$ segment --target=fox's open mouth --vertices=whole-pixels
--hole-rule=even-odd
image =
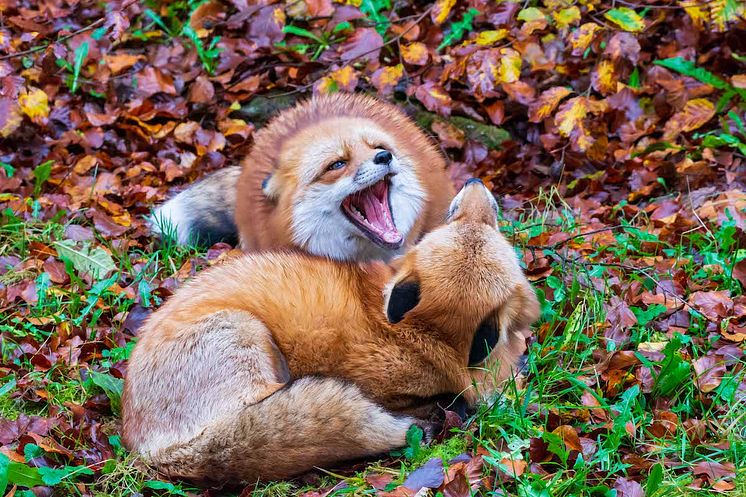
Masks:
[[[349,220],[357,227],[374,243],[380,246],[391,249],[398,249],[403,244],[403,237],[396,227],[392,218],[389,194],[389,183],[387,177],[367,188],[354,193],[345,198],[341,206],[342,211]]]

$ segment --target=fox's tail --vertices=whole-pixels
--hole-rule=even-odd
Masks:
[[[169,238],[183,245],[192,243],[203,244],[210,244],[220,241],[236,244],[238,240],[238,232],[234,219],[234,214],[236,199],[236,185],[241,172],[241,166],[232,166],[220,170],[195,183],[156,209],[149,219],[152,230],[163,238]]]
[[[251,483],[260,480],[284,479],[310,470],[314,467],[327,467],[341,461],[380,454],[406,445],[406,432],[416,422],[414,418],[390,414],[364,396],[356,386],[331,378],[306,377],[296,381],[256,404],[242,406],[239,411],[215,420],[189,441],[175,444],[150,454],[151,461],[162,471],[171,476],[203,483],[238,481]]]

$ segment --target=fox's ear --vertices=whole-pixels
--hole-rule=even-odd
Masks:
[[[265,177],[262,183],[262,190],[266,198],[270,200],[275,200],[279,197],[281,189],[280,181],[278,179],[276,174],[270,174]]]
[[[469,355],[468,364],[474,366],[482,363],[490,354],[493,348],[497,345],[500,335],[500,321],[497,313],[492,313],[482,321],[477,329],[473,339]]]
[[[385,304],[387,320],[393,324],[397,323],[403,319],[406,313],[416,307],[420,300],[420,284],[415,276],[411,275],[401,279],[393,285]]]
[[[533,289],[528,281],[523,281],[518,284],[507,303],[498,310],[497,317],[499,329],[499,342],[506,343],[511,339],[511,334],[516,333],[528,332],[530,326],[540,317],[540,305]]]

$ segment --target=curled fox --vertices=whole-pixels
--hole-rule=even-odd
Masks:
[[[315,97],[281,113],[255,135],[254,146],[241,167],[229,167],[197,183],[158,208],[153,215],[155,231],[175,230],[178,241],[184,243],[196,237],[212,241],[238,238],[246,251],[294,247],[316,255],[349,261],[387,260],[415,242],[425,233],[442,222],[454,192],[446,171],[444,158],[425,134],[396,106],[359,94],[336,94]]]
[[[285,478],[342,461],[377,454],[405,445],[406,431],[420,420],[438,396],[461,394],[470,405],[508,376],[525,350],[525,335],[538,314],[538,300],[519,266],[515,252],[496,227],[497,205],[491,193],[477,180],[471,180],[451,202],[446,224],[427,234],[419,243],[391,265],[380,262],[346,263],[299,253],[268,253],[246,256],[205,271],[179,291],[147,321],[130,360],[123,401],[125,444],[169,475],[204,482],[233,483]]]

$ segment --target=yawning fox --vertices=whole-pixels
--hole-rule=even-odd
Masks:
[[[197,237],[211,241],[238,237],[246,251],[290,247],[339,260],[362,261],[375,259],[388,260],[442,222],[454,193],[442,155],[429,138],[396,106],[359,94],[334,94],[315,97],[281,113],[256,134],[253,148],[241,167],[227,168],[190,187],[156,210],[153,217],[155,230],[163,232],[168,225],[174,228],[179,242],[184,243]]]
[[[445,225],[427,234],[418,244],[391,265],[380,262],[346,263],[300,253],[274,252],[245,256],[205,271],[181,289],[147,320],[130,360],[123,401],[124,439],[128,448],[144,456],[164,473],[203,482],[230,483],[286,478],[318,466],[323,467],[345,460],[377,454],[405,445],[406,434],[438,397],[462,394],[470,405],[482,394],[493,392],[497,383],[506,378],[525,349],[525,334],[538,315],[538,300],[519,266],[515,252],[496,227],[497,203],[480,180],[471,180],[452,201]]]

